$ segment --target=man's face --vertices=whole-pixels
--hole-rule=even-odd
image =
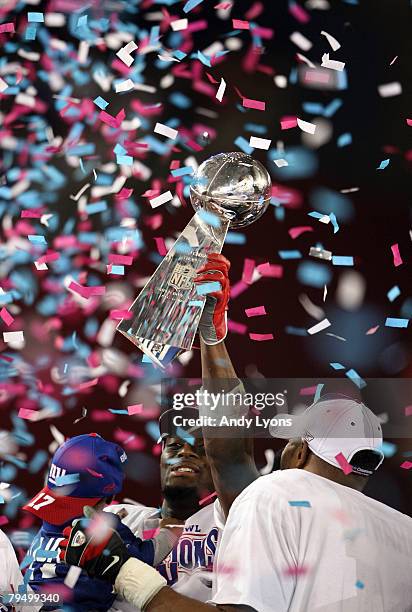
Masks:
[[[214,490],[210,467],[206,457],[203,440],[202,438],[196,438],[192,445],[176,436],[169,436],[165,440],[160,462],[161,474],[161,481],[162,491],[166,488],[181,488],[196,489],[200,497],[206,493]]]

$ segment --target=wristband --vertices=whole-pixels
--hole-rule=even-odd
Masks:
[[[130,558],[121,568],[116,578],[115,585],[115,589],[120,596],[126,601],[142,611],[145,607],[161,589],[167,586],[167,581],[155,569],[136,558]]]

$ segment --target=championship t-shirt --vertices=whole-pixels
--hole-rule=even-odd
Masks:
[[[215,566],[216,588],[213,603],[249,606],[259,612],[412,612],[412,519],[385,505],[357,491],[301,469],[291,469],[276,472],[258,479],[242,492],[232,505],[222,536]]]
[[[219,517],[221,513],[220,505],[216,500],[215,504],[211,504],[201,509],[186,520],[182,536],[167,557],[156,568],[167,581],[168,585],[179,593],[203,602],[211,599],[213,583],[213,567],[219,534],[215,513]],[[128,513],[122,520],[131,530],[135,535],[142,538],[150,536],[149,532],[158,526],[160,518],[160,513],[159,509],[136,505],[123,504],[109,506],[104,510],[116,513],[123,509]],[[135,612],[136,608],[117,598],[110,611]]]

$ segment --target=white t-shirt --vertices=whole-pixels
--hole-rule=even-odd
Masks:
[[[186,520],[183,533],[175,547],[157,568],[160,573],[166,578],[170,587],[182,594],[200,601],[205,602],[211,599],[213,593],[212,589],[213,567],[219,534],[219,521],[223,521],[223,514],[219,502],[213,503],[201,509]],[[143,538],[145,531],[154,529],[158,526],[160,517],[159,509],[136,505],[121,504],[108,507],[104,510],[116,513],[123,508],[129,513],[121,521],[127,525],[136,536]],[[110,611],[135,612],[136,608],[117,598]]]
[[[7,593],[19,592],[18,591],[19,586],[23,584],[23,578],[12,544],[2,530],[0,528],[0,592]],[[35,612],[40,609],[41,606],[20,606],[16,605],[15,607],[18,612]],[[31,591],[30,586],[27,591]],[[0,610],[2,609],[0,603]]]
[[[291,469],[273,473],[258,479],[240,494],[232,506],[221,539],[216,565],[216,590],[213,603],[220,604],[247,605],[260,612],[412,612],[412,519],[385,505],[366,496],[359,492],[303,470]]]

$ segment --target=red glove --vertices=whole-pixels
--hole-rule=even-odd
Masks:
[[[227,313],[230,289],[228,274],[231,264],[223,255],[216,253],[212,253],[208,255],[206,264],[197,271],[197,275],[194,280],[195,283],[203,283],[218,282],[222,288],[207,295],[205,306],[199,324],[199,332],[206,345],[214,345],[219,343],[224,340],[227,334]]]

